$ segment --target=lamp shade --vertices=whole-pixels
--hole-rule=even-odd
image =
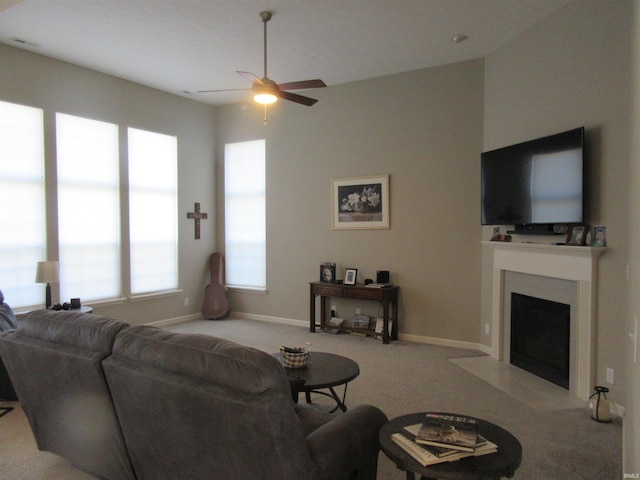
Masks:
[[[36,278],[35,283],[55,283],[59,281],[59,265],[58,261],[41,261],[43,262],[38,262],[37,267]]]

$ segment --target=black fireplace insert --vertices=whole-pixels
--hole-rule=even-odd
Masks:
[[[570,305],[560,303],[516,293],[512,293],[511,300],[511,335],[510,362],[514,365],[547,380],[569,390],[570,326]]]

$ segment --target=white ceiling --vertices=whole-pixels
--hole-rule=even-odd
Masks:
[[[242,101],[249,95],[245,92],[194,94],[197,90],[251,87],[235,70],[249,71],[263,77],[263,25],[258,13],[269,9],[274,15],[268,26],[268,76],[279,83],[321,78],[328,86],[482,57],[496,49],[570,1],[566,0],[22,0],[0,0],[0,42],[79,65],[162,90],[216,105]],[[467,34],[470,40],[456,44],[450,40],[455,34]],[[299,92],[313,97],[313,89]],[[16,43],[15,38],[29,43]]]

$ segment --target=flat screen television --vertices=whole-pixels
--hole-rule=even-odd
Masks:
[[[572,130],[498,149],[481,153],[481,215],[482,225],[515,225],[515,233],[554,233],[554,225],[582,223],[584,206],[584,126]]]

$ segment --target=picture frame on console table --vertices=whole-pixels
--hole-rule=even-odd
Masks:
[[[347,268],[346,270],[345,268],[345,273],[344,284],[347,285],[356,285],[357,277],[357,269],[351,268]]]
[[[320,264],[320,281],[324,282],[328,282],[332,283],[336,281],[336,264],[331,262],[325,262]]]
[[[585,225],[576,225],[569,228],[566,239],[565,244],[569,246],[584,246],[586,242],[586,239],[588,231],[588,227]]]
[[[332,228],[336,230],[347,229],[390,229],[389,208],[389,175],[385,175],[345,178],[332,180]]]

